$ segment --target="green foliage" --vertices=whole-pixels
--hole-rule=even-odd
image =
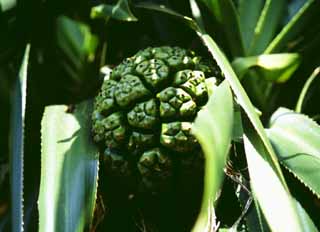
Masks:
[[[251,57],[237,58],[233,61],[232,65],[235,71],[240,79],[251,69],[255,69],[256,71],[261,73],[260,75],[266,80],[279,83],[282,83],[287,81],[297,69],[300,63],[300,58],[299,54],[295,53],[289,54],[291,53],[282,53],[280,54],[275,54],[255,56]]]
[[[231,91],[228,84],[225,80],[220,86],[216,88],[212,96],[207,104],[199,113],[196,119],[193,127],[193,131],[201,145],[205,155],[205,174],[204,179],[205,183],[204,192],[201,209],[194,227],[192,231],[198,232],[203,231],[210,231],[218,228],[215,216],[215,212],[213,206],[217,198],[217,194],[223,180],[223,170],[226,163],[232,137],[233,121],[233,101]]]
[[[133,0],[103,1],[22,1],[0,0],[0,65],[1,141],[0,167],[10,166],[10,182],[5,170],[0,170],[0,231],[136,231],[140,225],[142,231],[318,231],[320,225],[317,217],[320,207],[314,203],[320,197],[319,174],[320,165],[319,154],[320,127],[317,123],[320,114],[316,100],[319,92],[319,54],[320,4],[315,0],[242,0],[138,1]],[[173,191],[145,191],[141,185],[133,186],[141,180],[150,187],[160,178],[149,178],[155,174],[168,177],[173,166],[179,174],[170,181]],[[199,156],[200,144],[206,163],[184,158]],[[187,52],[191,48],[205,60]],[[186,50],[170,50],[173,46],[186,47]],[[99,69],[113,71],[99,76]],[[2,191],[9,182],[11,191]],[[224,79],[219,86],[216,77]],[[42,115],[41,136],[39,119]],[[158,210],[159,204],[167,210]],[[193,209],[187,213],[186,205]],[[91,99],[98,94],[94,104]],[[99,173],[99,157],[102,162]],[[24,55],[22,65],[19,59]],[[119,64],[126,57],[132,57]],[[296,103],[295,112],[291,110]],[[193,178],[197,180],[195,188]]]
[[[268,136],[277,152],[280,162],[301,181],[315,194],[319,197],[320,195],[319,177],[320,153],[320,145],[319,141],[320,137],[320,126],[311,119],[306,116],[284,108],[279,108],[272,116],[270,120],[270,125],[267,131]]]
[[[12,226],[12,231],[18,232],[19,231],[23,231],[23,194],[23,189],[24,155],[24,136],[26,104],[27,86],[28,70],[30,47],[30,45],[27,45],[25,51],[23,59],[20,68],[19,74],[15,84],[15,86],[12,98],[12,104],[13,106],[11,114],[10,143],[10,156],[11,170],[13,170],[11,173],[11,202],[12,206],[11,219],[15,222]]]
[[[41,136],[42,140],[41,163],[41,178],[39,200],[39,231],[82,231],[90,226],[92,219],[97,193],[98,169],[98,151],[90,138],[90,130],[91,120],[90,115],[92,111],[92,101],[89,100],[76,105],[74,111],[69,112],[68,106],[48,106],[45,110],[44,116],[42,122],[42,131]]]

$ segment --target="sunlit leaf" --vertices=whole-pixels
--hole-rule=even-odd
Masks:
[[[262,11],[255,29],[254,36],[252,43],[249,50],[249,55],[257,55],[263,52],[267,47],[270,42],[273,38],[279,25],[284,13],[284,8],[286,1],[284,0],[266,0],[265,4]]]
[[[277,158],[269,141],[266,134],[262,124],[258,116],[254,107],[231,66],[231,65],[216,44],[209,35],[205,34],[201,34],[201,38],[206,46],[208,47],[209,51],[212,55],[221,69],[224,74],[226,79],[231,87],[236,97],[239,104],[244,110],[258,134],[261,140],[266,148],[267,152],[265,153],[267,158],[272,166],[279,176],[284,184],[285,184],[284,178],[281,171]]]
[[[91,116],[92,105],[91,101],[87,101],[75,106],[74,113],[67,112],[68,107],[61,105],[46,107],[42,123],[42,140],[41,163],[41,177],[39,201],[39,232],[53,232],[58,231],[65,232],[84,231],[85,226],[89,226],[91,222],[96,198],[98,171],[98,151],[96,147],[92,142],[90,134]]]
[[[0,0],[0,12],[3,11],[5,12],[6,11],[11,9],[16,6],[16,0]]]
[[[295,53],[282,53],[280,54],[262,55],[258,56],[248,57],[243,57],[237,58],[233,61],[232,65],[235,71],[240,78],[248,71],[253,68],[259,72],[263,78],[269,81],[280,83],[287,81],[291,77],[293,73],[298,67],[300,63],[300,58],[299,54]]]
[[[214,92],[206,106],[199,112],[192,129],[201,145],[205,155],[205,181],[204,192],[201,209],[193,231],[197,232],[210,231],[209,229],[213,227],[212,216],[213,204],[216,198],[216,196],[223,178],[223,169],[225,166],[226,161],[232,136],[233,124],[233,98],[228,84],[225,80]]]
[[[18,232],[23,231],[23,177],[24,155],[24,134],[25,120],[26,104],[27,84],[29,57],[30,49],[30,45],[27,45],[25,50],[23,59],[13,92],[12,99],[11,119],[10,132],[9,144],[10,148],[10,164],[11,168],[10,172],[11,176],[11,210],[12,232]]]
[[[244,138],[244,143],[251,183],[251,188],[257,200],[272,231],[290,231],[294,232],[303,231],[297,212],[296,206],[294,205],[292,197],[282,183],[282,182],[267,160],[264,159],[266,150],[254,131],[245,131]]]
[[[116,5],[103,4],[93,7],[91,11],[91,18],[103,18],[107,20],[110,18],[113,18],[117,20],[126,21],[137,21],[137,19],[133,14],[130,9],[129,5],[128,0],[119,0]]]
[[[279,108],[272,116],[270,123],[270,128],[266,131],[272,143],[282,164],[291,172],[315,194],[320,197],[320,152],[320,126],[312,120],[306,116],[284,108]]]
[[[309,89],[310,89],[311,85],[316,78],[317,77],[319,76],[320,70],[320,66],[318,67],[317,67],[309,77],[304,85],[302,90],[299,96],[295,110],[295,111],[299,113],[302,112],[303,105],[304,101]]]

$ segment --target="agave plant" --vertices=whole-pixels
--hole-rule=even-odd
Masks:
[[[318,82],[320,58],[320,2],[315,0],[254,0],[126,1],[74,1],[58,2],[50,0],[33,2],[0,1],[0,101],[1,105],[0,136],[0,231],[241,231],[319,231],[319,200],[320,138],[319,112],[315,98],[319,92]]]

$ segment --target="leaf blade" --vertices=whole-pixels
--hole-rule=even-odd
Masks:
[[[271,119],[271,125],[269,129],[267,129],[267,133],[282,163],[287,169],[316,195],[320,198],[320,188],[319,181],[320,175],[318,171],[320,167],[320,126],[306,116],[281,107],[273,115]]]
[[[300,55],[297,53],[279,53],[281,54],[259,55],[260,56],[242,57],[236,58],[232,63],[232,65],[239,77],[241,79],[250,69],[255,68],[260,71],[261,75],[265,80],[274,82],[278,83],[282,83],[287,81],[297,69],[300,63]]]
[[[26,105],[27,83],[27,70],[28,66],[30,49],[30,45],[28,44],[25,49],[23,60],[20,69],[18,77],[16,81],[15,88],[13,92],[12,101],[11,119],[10,134],[10,155],[11,177],[11,206],[12,208],[11,212],[12,226],[12,231],[16,232],[23,231],[23,178],[24,144],[24,129],[25,117]]]
[[[255,29],[254,36],[252,43],[249,50],[249,54],[252,55],[256,55],[262,53],[266,48],[273,37],[275,33],[283,12],[285,4],[285,0],[267,0],[264,6]]]
[[[76,106],[76,110],[74,114],[66,113],[67,106],[50,106],[46,108],[42,123],[42,161],[41,178],[39,200],[39,231],[83,231],[85,226],[90,224],[93,213],[96,195],[98,172],[98,150],[90,140],[90,118],[92,106],[91,102],[88,101]]]
[[[205,156],[205,181],[204,192],[201,209],[197,220],[192,231],[210,231],[207,229],[214,227],[212,220],[212,208],[220,185],[222,181],[223,173],[223,169],[225,165],[233,131],[233,98],[228,83],[225,81],[215,89],[215,91],[204,109],[199,112],[192,129],[203,149]]]

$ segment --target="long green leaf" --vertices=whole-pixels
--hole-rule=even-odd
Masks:
[[[239,77],[241,79],[250,69],[254,68],[259,71],[259,74],[265,79],[269,81],[280,83],[286,82],[292,75],[298,67],[300,63],[300,58],[299,54],[295,53],[281,53],[279,54],[263,55],[248,57],[243,57],[237,58],[233,61],[232,65],[235,71]]]
[[[27,78],[28,74],[27,72],[29,60],[30,46],[31,45],[27,45],[25,51],[19,74],[15,84],[15,86],[12,97],[11,121],[10,132],[10,164],[11,168],[10,172],[11,176],[11,209],[12,231],[17,232],[23,231],[23,181],[24,147],[24,131],[25,117],[26,105],[27,83]]]
[[[208,47],[209,51],[212,55],[221,69],[224,74],[226,79],[229,83],[236,97],[239,104],[244,110],[258,134],[264,145],[267,150],[266,157],[269,161],[273,168],[275,169],[283,183],[286,187],[285,181],[275,154],[269,140],[268,139],[262,124],[256,113],[255,109],[237,77],[229,62],[221,51],[216,44],[209,35],[205,34],[200,34],[201,38],[206,46]]]
[[[291,196],[285,188],[277,174],[272,168],[269,163],[263,158],[267,154],[261,154],[267,152],[255,132],[251,132],[245,131],[244,138],[244,143],[251,183],[251,186],[254,196],[257,200],[272,231],[282,231],[299,232],[303,231]]]
[[[128,0],[119,0],[116,5],[113,5],[103,4],[93,7],[91,11],[91,18],[105,18],[103,19],[107,20],[110,18],[112,18],[123,21],[137,21],[137,19],[133,14],[130,9],[129,5]]]
[[[90,134],[90,128],[91,122],[90,118],[92,107],[91,101],[87,101],[75,106],[75,113],[67,113],[67,106],[50,106],[46,108],[42,122],[42,141],[41,164],[41,177],[39,201],[39,232],[65,232],[84,231],[85,226],[89,226],[92,218],[96,198],[98,171],[98,151],[96,147],[92,142]]]
[[[320,70],[320,66],[316,68],[307,80],[303,87],[303,88],[299,96],[295,109],[295,111],[299,113],[302,112],[303,104],[306,96],[311,85],[315,79],[315,78],[319,76]]]
[[[262,53],[267,47],[269,43],[275,35],[276,30],[279,25],[281,18],[283,15],[284,8],[286,1],[284,0],[266,0],[265,4],[260,17],[256,26],[254,34],[254,38],[250,47],[249,52],[250,55],[257,55]]]
[[[314,0],[308,0],[293,17],[290,21],[281,31],[272,41],[268,46],[264,52],[265,54],[280,52],[285,46],[287,42],[288,42],[296,36],[307,26],[308,27],[312,25],[307,25],[310,21],[311,16],[315,14],[317,10],[319,14],[319,9],[317,9],[317,2]]]
[[[253,39],[255,27],[258,21],[263,5],[264,1],[262,0],[240,0],[239,3],[239,20],[241,32],[242,37],[245,50],[247,52]]]
[[[306,116],[284,108],[280,108],[272,115],[271,119],[270,128],[266,131],[272,143],[282,164],[291,172],[315,194],[320,197],[320,152],[320,126],[316,123]]]
[[[234,4],[232,0],[201,0],[206,4],[209,9],[215,16],[221,24],[227,39],[232,55],[235,57],[244,55],[244,47],[241,35],[240,29],[239,16]]]
[[[213,204],[216,199],[216,195],[220,187],[223,177],[223,169],[224,169],[231,141],[233,128],[233,98],[228,84],[225,80],[218,88],[216,88],[209,101],[205,107],[199,112],[192,129],[201,145],[205,155],[205,179],[204,192],[201,209],[197,221],[192,231],[196,232],[212,231],[210,229],[215,226],[213,221],[212,223]]]

